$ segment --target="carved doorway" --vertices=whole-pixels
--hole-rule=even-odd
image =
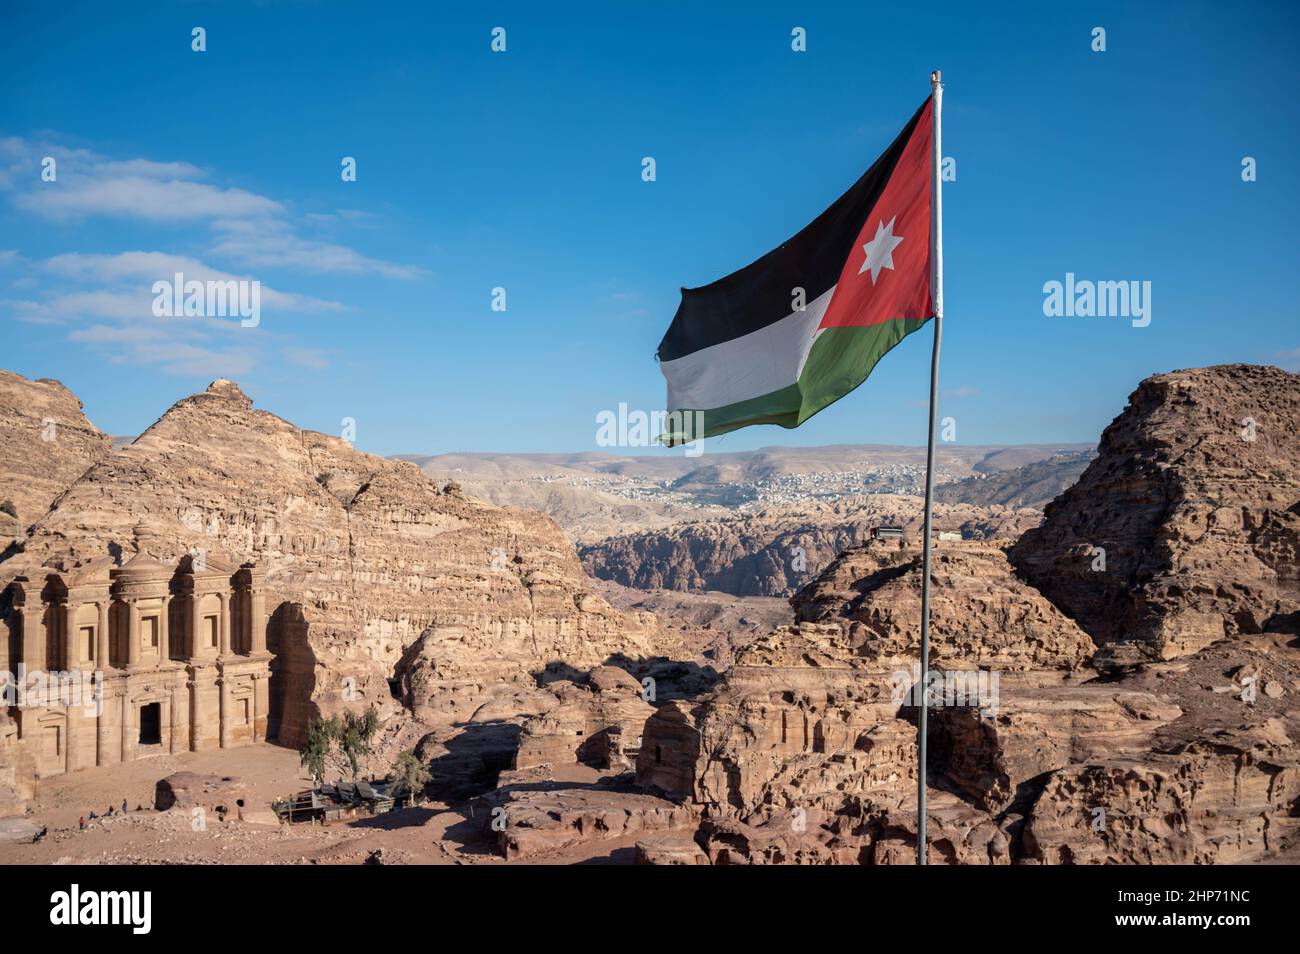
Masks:
[[[139,745],[161,745],[161,704],[157,702],[144,704],[140,710],[140,720]]]

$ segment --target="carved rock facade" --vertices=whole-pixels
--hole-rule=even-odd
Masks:
[[[132,760],[150,754],[245,745],[266,738],[271,654],[266,649],[265,574],[252,562],[234,569],[219,562],[187,556],[176,564],[159,561],[142,548],[121,566],[92,563],[66,571],[48,572],[41,581],[19,576],[7,586],[6,640],[0,670],[12,674],[18,738],[33,752],[40,777]]]

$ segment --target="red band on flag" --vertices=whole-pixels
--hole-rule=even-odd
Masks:
[[[889,180],[850,251],[820,327],[868,326],[896,319],[922,319],[932,317],[930,236],[933,123],[933,101],[928,103]]]

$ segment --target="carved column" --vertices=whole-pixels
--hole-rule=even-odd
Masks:
[[[173,751],[172,744],[174,721],[174,708],[169,695],[165,705],[161,699],[159,703],[159,742],[164,751]]]
[[[241,637],[241,654],[246,655],[252,655],[254,640],[253,595],[251,589],[244,591],[241,597],[240,625]]]
[[[28,671],[45,670],[44,604],[38,604],[25,608],[23,618],[23,654],[22,659]]]
[[[76,742],[78,717],[82,709],[78,706],[69,706],[64,709],[67,734],[64,757],[65,771],[71,773],[76,769],[77,746]]]
[[[67,599],[62,605],[61,622],[61,640],[56,644],[59,648],[55,655],[55,665],[62,670],[69,670],[80,668],[81,658],[81,647],[77,645],[77,641],[75,637],[75,622],[78,605]],[[71,729],[68,736],[71,737]]]
[[[100,670],[109,670],[111,663],[109,652],[109,644],[108,631],[109,623],[108,600],[100,600],[97,604],[98,616],[96,630],[96,641],[95,658],[96,668]]]
[[[219,692],[219,743],[221,748],[227,748],[229,743],[228,721],[230,716],[229,695],[229,681],[224,672],[218,680]]]
[[[265,594],[256,588],[251,591],[250,631],[250,650],[252,654],[266,653],[266,632],[267,624],[265,608]]]
[[[28,672],[45,669],[45,645],[43,621],[44,609],[43,603],[26,604],[23,611],[22,660]]]
[[[258,699],[257,705],[259,714],[258,738],[263,740],[267,739],[267,732],[269,717],[269,673],[261,672],[254,686]]]
[[[136,598],[132,597],[127,600],[128,612],[127,641],[127,666],[131,669],[137,668],[140,662],[141,622],[140,610]]]
[[[259,741],[258,726],[259,709],[258,686],[261,675],[254,673],[251,678],[251,691],[250,695],[251,717],[250,726],[251,740],[254,744]]]
[[[224,658],[230,655],[230,602],[227,592],[218,592],[219,608],[220,656]]]
[[[121,696],[121,724],[122,762],[127,762],[134,759],[135,747],[135,741],[132,731],[134,727],[134,709],[128,692],[123,692]]]
[[[190,693],[190,726],[191,750],[197,752],[203,748],[203,742],[201,732],[200,701],[200,684],[197,676],[189,683]]]
[[[168,704],[170,708],[172,724],[172,755],[185,751],[186,736],[185,717],[185,707],[181,703],[181,689],[177,686],[173,686],[168,695]]]
[[[201,630],[200,597],[196,587],[190,598],[189,609],[189,620],[188,629],[189,635],[188,658],[193,660],[199,657],[202,651]]]
[[[99,710],[97,722],[97,744],[96,765],[101,766],[109,764],[109,749],[111,729],[109,711],[109,700],[106,687],[102,683],[99,689]]]
[[[169,617],[170,613],[170,595],[163,595],[162,606],[159,618],[159,644],[160,664],[166,664],[170,659]]]

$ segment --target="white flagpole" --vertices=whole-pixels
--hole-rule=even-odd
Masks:
[[[920,663],[920,700],[918,722],[918,790],[917,865],[927,864],[927,771],[926,766],[927,746],[928,686],[932,515],[939,367],[943,311],[942,230],[941,176],[942,172],[941,123],[942,84],[941,72],[937,70],[931,73],[933,134],[932,153],[931,286],[934,311],[934,338],[931,369],[928,442],[924,505],[923,572]]]

